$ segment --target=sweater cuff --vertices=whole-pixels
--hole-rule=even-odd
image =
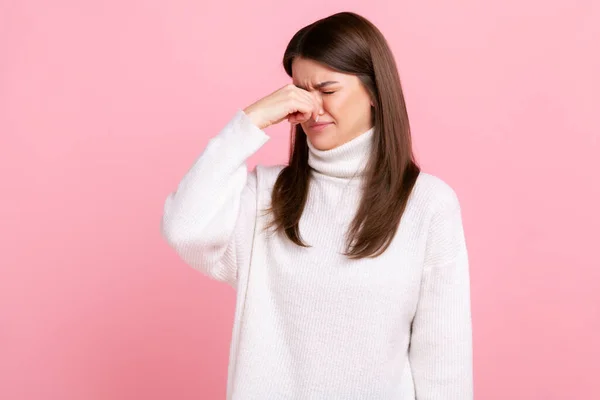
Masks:
[[[249,157],[261,148],[270,138],[263,130],[259,129],[245,113],[240,109],[238,109],[231,120],[226,125],[219,136],[229,144],[226,147],[230,150],[237,149],[241,154],[244,159]]]

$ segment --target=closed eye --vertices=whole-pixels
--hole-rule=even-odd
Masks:
[[[322,92],[323,94],[327,94],[327,95],[335,93],[334,91],[329,91],[327,92]]]

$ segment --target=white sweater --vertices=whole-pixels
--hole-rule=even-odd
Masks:
[[[459,204],[455,192],[439,178],[421,172],[393,242],[382,256],[352,261],[341,254],[345,249],[344,236],[358,206],[360,175],[371,145],[372,130],[333,150],[319,151],[310,144],[309,162],[314,171],[306,207],[300,222],[300,235],[312,248],[296,246],[283,235],[264,230],[270,216],[262,211],[269,206],[271,190],[281,166],[259,166],[250,173],[245,162],[270,138],[239,109],[233,118],[209,144],[165,202],[161,229],[165,238],[185,262],[213,279],[226,282],[236,289],[237,296],[228,373],[227,399],[238,400],[338,400],[429,400],[465,400],[473,398],[472,365],[472,335],[468,260]]]

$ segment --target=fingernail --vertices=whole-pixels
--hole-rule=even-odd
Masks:
[[[315,123],[317,123],[319,118],[319,115],[317,115],[317,117],[315,119]]]

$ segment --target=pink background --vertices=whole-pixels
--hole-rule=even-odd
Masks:
[[[235,293],[224,285],[209,280],[182,263],[159,235],[163,201],[210,139],[242,107],[288,82],[279,63],[285,46],[297,28],[342,9],[356,11],[370,18],[386,35],[398,61],[411,116],[417,154],[425,170],[440,176],[454,187],[461,198],[471,259],[476,399],[600,399],[599,367],[600,289],[600,177],[600,5],[599,1],[469,0],[369,1],[235,2],[190,1],[45,1],[1,0],[0,5],[0,224],[0,396],[3,400],[198,399],[224,399],[227,361]],[[267,129],[274,137],[251,161],[269,164],[286,161],[287,125]]]

